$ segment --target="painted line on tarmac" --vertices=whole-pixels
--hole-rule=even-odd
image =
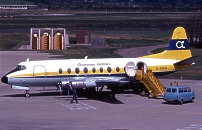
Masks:
[[[66,104],[58,103],[58,104],[67,108],[71,110],[79,110],[86,109],[84,110],[94,109],[98,109],[94,107],[83,103],[73,104]]]
[[[98,109],[94,107],[83,103],[80,104],[82,104],[93,109]]]
[[[198,129],[202,130],[202,125],[198,124],[193,124],[189,126],[185,126],[184,128],[176,129],[177,130],[189,130]]]

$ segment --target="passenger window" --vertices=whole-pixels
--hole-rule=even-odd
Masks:
[[[176,89],[174,87],[172,90],[172,93],[176,93]]]
[[[191,90],[192,89],[188,88],[188,92],[191,92]]]
[[[108,67],[107,70],[109,74],[112,70],[111,67]]]
[[[83,73],[88,73],[88,69],[85,67],[83,71],[85,72]]]
[[[100,72],[102,73],[103,72],[103,68],[101,66],[100,68]]]
[[[92,71],[94,74],[96,71],[96,70],[93,66]]]
[[[76,75],[77,74],[80,72],[79,68],[75,68]]]
[[[59,72],[59,74],[62,74],[62,69],[60,67]]]
[[[171,88],[167,88],[166,92],[171,92]]]
[[[69,67],[67,70],[68,74],[72,73],[71,72],[71,69]]]
[[[116,67],[116,71],[119,72],[120,70],[120,68],[118,67]]]

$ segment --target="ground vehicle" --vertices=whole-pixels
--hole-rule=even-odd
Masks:
[[[166,87],[164,96],[164,100],[168,103],[172,101],[175,102],[179,102],[177,103],[183,104],[185,102],[189,101],[193,103],[195,99],[195,93],[191,91],[190,87],[184,86],[169,86],[171,87]]]

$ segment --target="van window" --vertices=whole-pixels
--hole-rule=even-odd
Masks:
[[[192,89],[188,88],[188,92],[191,92],[191,90]]]
[[[176,93],[176,88],[172,88],[172,93]]]
[[[187,88],[184,88],[184,92],[187,92]]]
[[[181,87],[179,90],[179,93],[183,93],[183,89]]]
[[[166,92],[171,92],[171,88],[167,88]]]

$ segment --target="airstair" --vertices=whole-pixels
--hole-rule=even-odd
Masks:
[[[159,98],[163,96],[164,96],[164,92],[165,88],[160,81],[156,78],[151,70],[147,70],[146,73],[144,71],[140,70],[136,70],[136,77],[135,75],[136,80],[140,80],[142,82],[149,92],[149,97],[155,98]]]

